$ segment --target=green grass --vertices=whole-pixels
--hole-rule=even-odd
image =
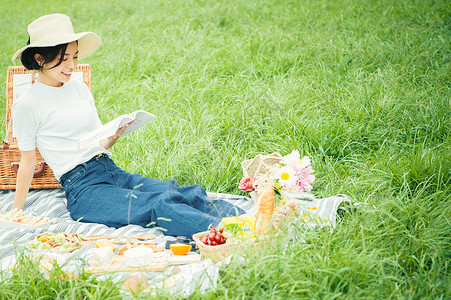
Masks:
[[[285,154],[294,149],[311,156],[317,178],[313,191],[319,198],[344,193],[367,205],[342,221],[334,232],[314,232],[307,235],[305,243],[296,242],[282,253],[282,240],[260,251],[243,264],[235,262],[222,270],[216,294],[194,294],[193,298],[261,299],[270,298],[342,299],[346,298],[443,299],[451,297],[450,264],[451,255],[450,166],[450,4],[446,1],[354,1],[348,0],[326,1],[263,0],[235,1],[119,1],[107,6],[103,1],[1,1],[0,25],[5,29],[0,37],[0,89],[5,90],[6,70],[11,63],[10,58],[27,40],[25,29],[30,22],[43,14],[61,12],[71,16],[76,31],[94,31],[102,37],[104,45],[93,55],[82,62],[92,65],[92,90],[103,122],[134,109],[146,109],[159,117],[143,130],[119,141],[113,150],[115,161],[125,169],[163,180],[176,179],[181,185],[197,183],[212,191],[240,194],[237,184],[242,174],[240,162],[261,153],[279,152]],[[116,285],[81,276],[78,280],[48,280],[30,266],[15,271],[12,278],[1,282],[0,298],[77,298],[101,299],[119,297]],[[163,290],[160,296],[170,298]]]

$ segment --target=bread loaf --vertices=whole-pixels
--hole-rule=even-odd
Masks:
[[[270,225],[274,210],[274,203],[275,193],[273,187],[263,190],[258,196],[256,202],[257,211],[257,215],[255,227],[255,233],[258,235],[266,233],[270,229]]]

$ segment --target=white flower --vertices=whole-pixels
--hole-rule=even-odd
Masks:
[[[301,163],[300,154],[298,150],[294,150],[289,154],[287,155],[282,158],[281,163],[287,165],[287,166],[291,166],[294,168],[299,168],[301,167]]]
[[[299,167],[304,168],[305,168],[311,165],[311,161],[309,157],[310,156],[304,156],[301,161],[301,166]]]
[[[296,182],[296,178],[295,174],[294,169],[288,166],[284,166],[280,168],[279,168],[276,175],[277,175],[277,179],[281,186],[290,189],[290,188],[295,186]]]

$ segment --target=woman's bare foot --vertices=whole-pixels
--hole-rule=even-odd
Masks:
[[[279,210],[275,211],[273,215],[272,225],[276,230],[283,223],[287,223],[295,218],[299,212],[299,207],[296,201],[292,200],[282,205]]]

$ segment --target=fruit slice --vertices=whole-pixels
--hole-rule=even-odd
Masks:
[[[192,246],[187,244],[177,243],[173,243],[175,244],[171,244],[170,247],[171,250],[174,255],[187,255],[191,250]]]
[[[43,235],[38,237],[39,240],[43,243],[44,243],[50,240],[49,236],[46,234]]]
[[[120,250],[119,249],[118,255],[123,255],[123,253],[129,249],[131,249],[132,246],[129,244],[124,245]]]
[[[113,242],[107,241],[98,241],[96,242],[96,246],[97,248],[106,247],[111,247],[114,252],[116,248],[116,246]]]

